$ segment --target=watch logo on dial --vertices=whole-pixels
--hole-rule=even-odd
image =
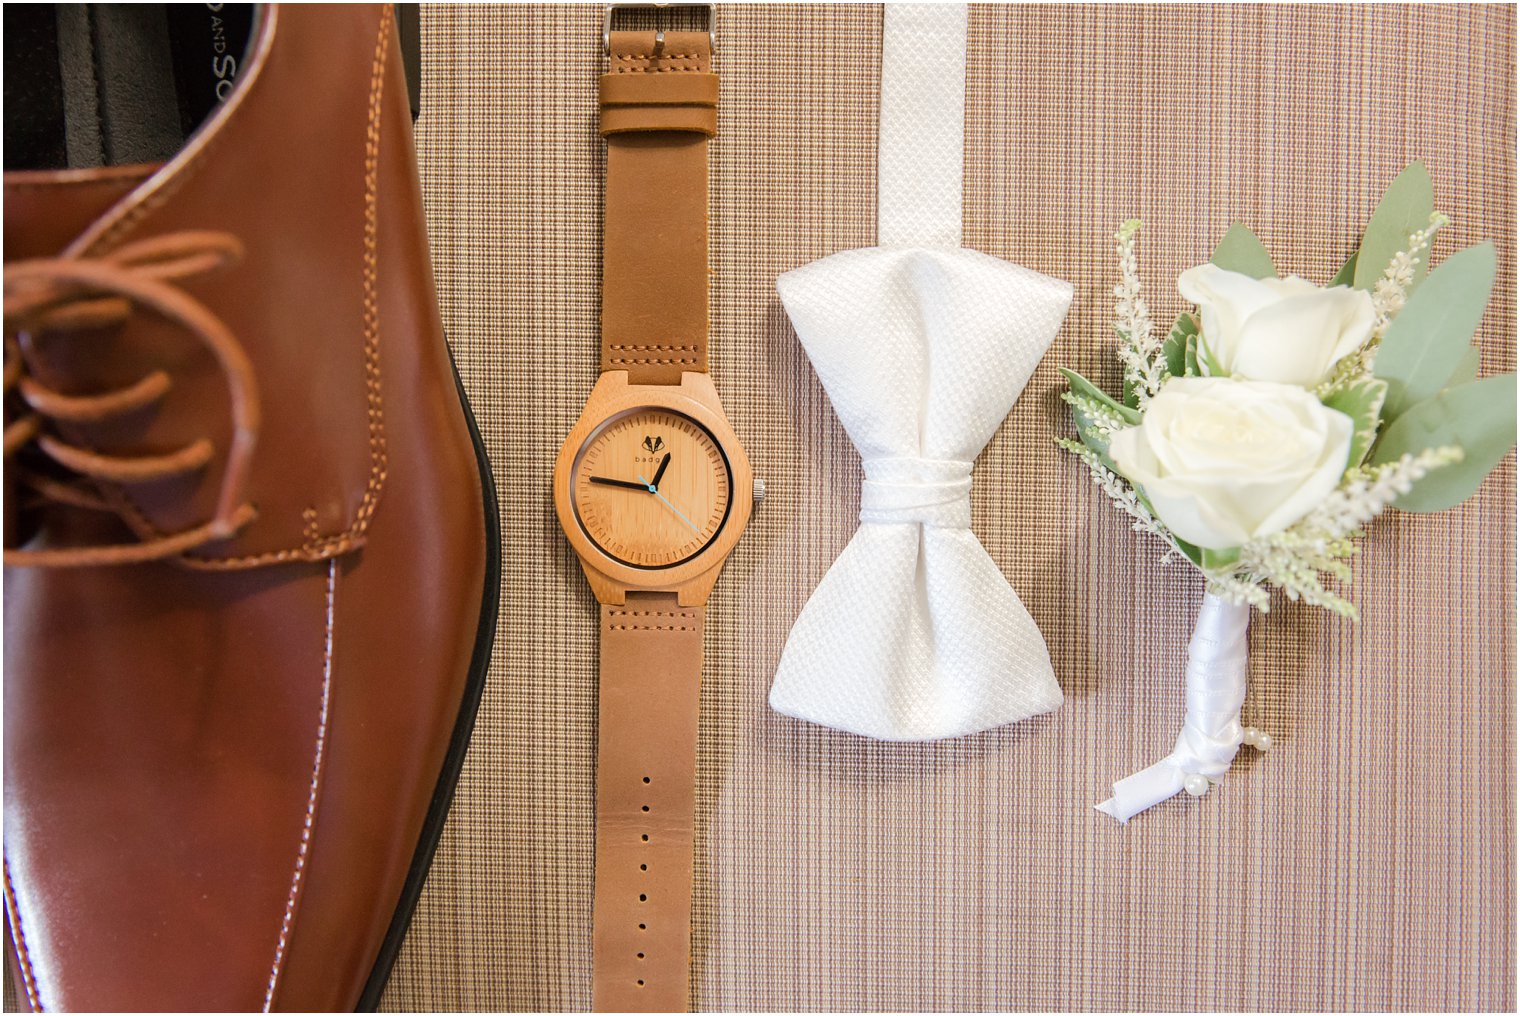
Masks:
[[[663,449],[664,445],[662,437],[656,436],[645,436],[643,440],[643,447],[651,453],[658,452]]]

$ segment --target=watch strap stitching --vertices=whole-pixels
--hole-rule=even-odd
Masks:
[[[668,49],[659,53],[656,32],[612,32],[607,72],[599,83],[600,131],[609,140],[604,225],[601,369],[627,371],[630,384],[679,385],[685,372],[706,373],[708,327],[707,140],[717,132],[718,77],[711,70],[707,35],[667,32]]]

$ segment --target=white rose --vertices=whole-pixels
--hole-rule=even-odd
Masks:
[[[1178,538],[1203,548],[1222,550],[1282,531],[1319,505],[1337,486],[1347,466],[1354,425],[1350,417],[1326,407],[1302,388],[1274,383],[1217,378],[1173,378],[1151,399],[1139,425],[1116,433],[1110,445],[1109,456],[1125,476],[1145,492],[1159,518]]]
[[[1336,361],[1359,348],[1369,338],[1375,323],[1375,310],[1368,292],[1343,286],[1322,288],[1298,277],[1259,279],[1206,264],[1186,270],[1178,280],[1178,293],[1200,308],[1202,341],[1220,372],[1243,378],[1312,387],[1326,379]]]

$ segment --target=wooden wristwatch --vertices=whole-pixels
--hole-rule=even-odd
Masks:
[[[601,606],[593,1002],[597,1011],[684,1011],[688,1006],[697,734],[705,604],[723,564],[744,529],[759,489],[708,374],[708,139],[716,132],[718,80],[711,71],[712,33],[656,30],[605,32],[609,68],[599,81],[601,133],[607,138],[603,272],[601,375],[557,459],[553,487],[557,515]]]

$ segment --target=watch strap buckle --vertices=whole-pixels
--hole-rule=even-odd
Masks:
[[[716,53],[715,33],[716,5],[712,3],[613,3],[605,6],[602,34],[603,56],[610,56],[612,26],[615,13],[621,10],[654,10],[656,39],[652,56],[659,57],[663,51],[665,40],[665,12],[672,7],[705,9],[710,51]]]

